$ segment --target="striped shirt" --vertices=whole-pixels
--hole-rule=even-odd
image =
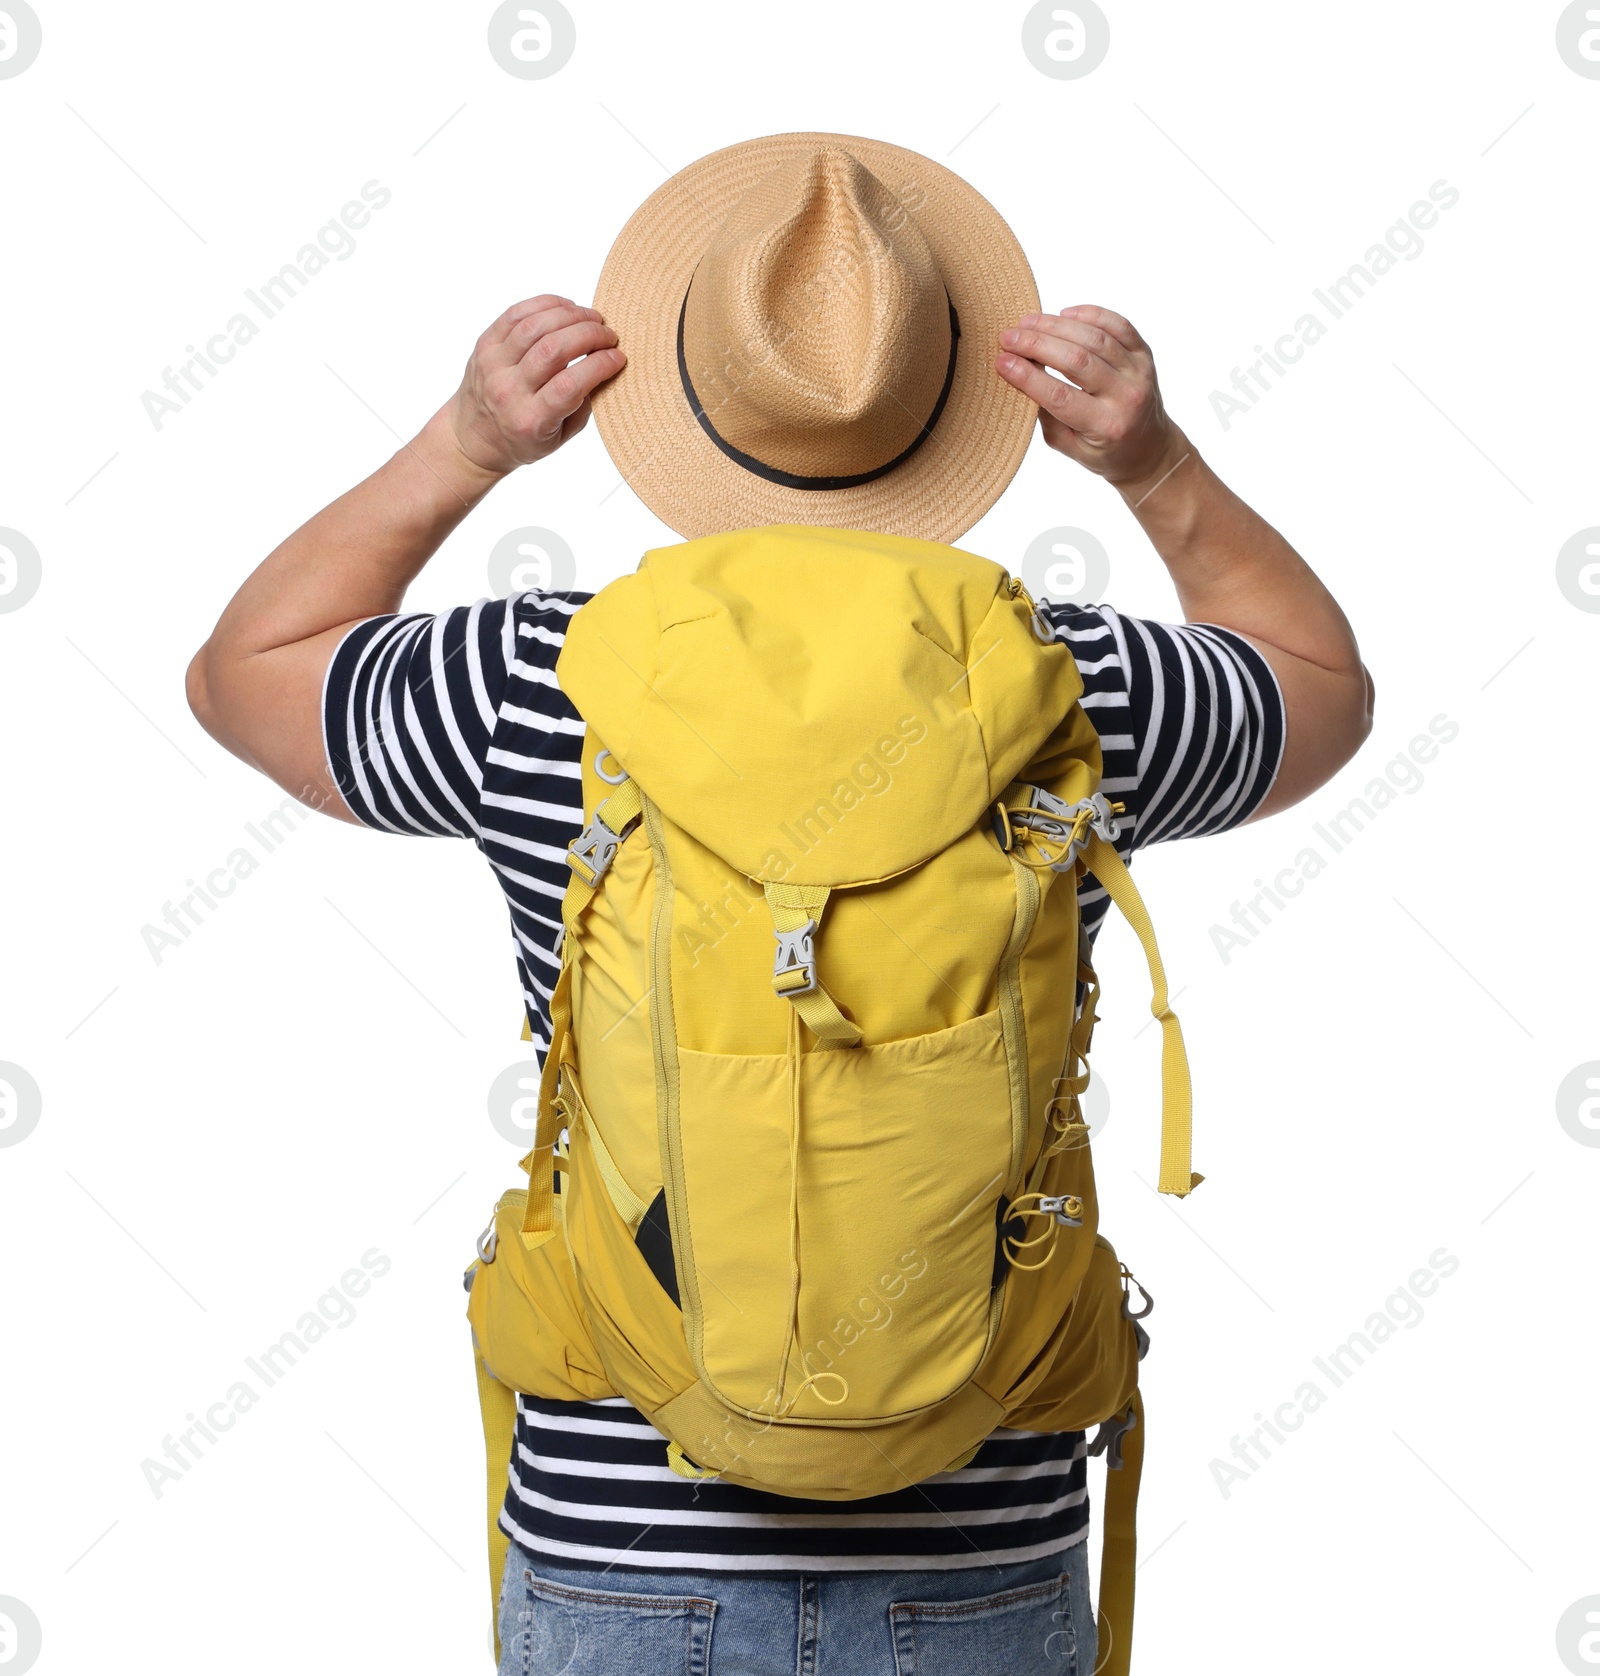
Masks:
[[[471,838],[483,852],[507,897],[517,971],[536,1050],[546,1050],[568,843],[582,827],[580,765],[583,725],[553,673],[568,621],[588,594],[528,592],[435,615],[403,614],[373,618],[350,629],[331,660],[324,691],[324,738],[332,776],[358,819],[383,832]],[[565,1564],[775,1575],[834,1570],[925,1570],[1023,1562],[1062,1551],[1088,1534],[1085,1436],[998,1430],[968,1465],[891,1494],[850,1502],[811,1502],[680,1477],[667,1467],[662,1436],[623,1399],[565,1404],[521,1395],[501,1527],[525,1549]],[[1085,686],[1081,702],[1101,736],[1106,794],[1126,805],[1116,846],[1125,858],[1152,842],[1222,832],[1248,818],[1276,777],[1285,735],[1282,697],[1267,662],[1241,637],[1212,625],[1168,625],[1120,615],[1109,607],[1042,604],[1057,637],[1072,648]],[[1080,901],[1092,937],[1109,908],[1103,889],[1086,883]]]

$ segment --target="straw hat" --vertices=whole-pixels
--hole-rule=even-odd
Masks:
[[[608,254],[594,300],[629,356],[624,370],[594,394],[593,408],[599,431],[619,471],[654,513],[685,538],[772,523],[817,524],[952,541],[976,523],[1012,479],[1028,446],[1038,410],[993,370],[1000,331],[1040,305],[1031,270],[1013,234],[991,204],[955,174],[915,152],[872,139],[799,132],[747,141],[704,157],[665,182],[631,217]]]

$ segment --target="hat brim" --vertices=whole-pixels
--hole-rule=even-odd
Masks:
[[[836,134],[794,133],[749,140],[700,158],[664,183],[632,215],[607,255],[594,303],[615,330],[629,361],[592,399],[597,428],[618,470],[652,512],[685,539],[764,524],[815,524],[954,542],[993,505],[1017,471],[1029,445],[1038,408],[994,371],[999,332],[1039,307],[1036,283],[1021,247],[1000,214],[962,178],[917,153],[881,141]],[[906,461],[872,482],[839,489],[801,489],[770,482],[727,457],[701,429],[682,386],[677,359],[678,315],[694,270],[726,215],[756,179],[820,145],[848,150],[900,198],[931,248],[960,321],[960,337],[950,395],[933,431]]]

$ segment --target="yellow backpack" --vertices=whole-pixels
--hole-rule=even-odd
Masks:
[[[498,1527],[518,1391],[568,1401],[622,1395],[652,1421],[674,1470],[790,1496],[842,1500],[889,1493],[966,1462],[995,1428],[1101,1431],[1112,1447],[1101,1583],[1102,1671],[1126,1671],[1131,1632],[1134,1498],[1143,1445],[1136,1367],[1146,1341],[1129,1308],[1127,1272],[1099,1234],[1082,1096],[1098,991],[1079,917],[1077,883],[1090,871],[1136,928],[1148,956],[1163,1039],[1162,1192],[1190,1191],[1188,1069],[1147,916],[1112,842],[1118,808],[1099,793],[1101,754],[1071,651],[1051,638],[1024,590],[992,562],[931,541],[776,525],[658,549],[574,614],[557,676],[583,720],[584,830],[574,842],[529,1189],[504,1196],[467,1277],[487,1444],[492,1586],[507,1548]]]

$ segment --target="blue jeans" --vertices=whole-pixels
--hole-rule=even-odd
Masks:
[[[675,1572],[603,1571],[554,1566],[511,1545],[500,1598],[501,1676],[1092,1676],[1096,1661],[1096,1629],[1089,1593],[1086,1543],[1060,1554],[1025,1564],[927,1572],[830,1573],[784,1579]]]

